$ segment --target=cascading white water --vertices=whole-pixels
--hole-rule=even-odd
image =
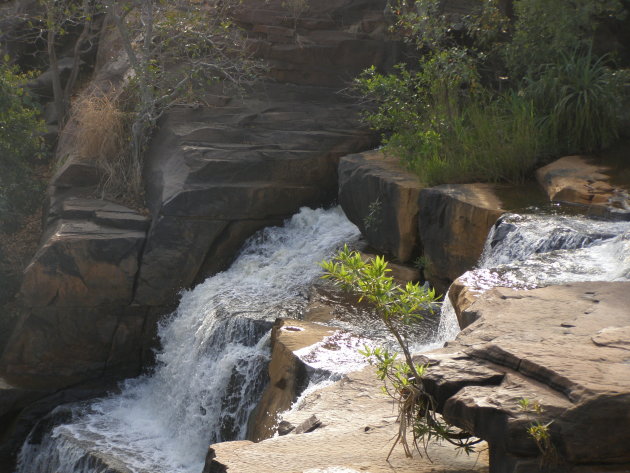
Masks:
[[[584,217],[555,215],[522,215],[508,214],[500,219],[490,232],[486,241],[485,248],[477,269],[467,272],[459,280],[479,293],[497,286],[528,289],[555,284],[585,281],[621,281],[630,280],[630,222],[615,222],[589,219]]]
[[[264,383],[264,366],[268,359],[268,322],[278,317],[296,316],[305,302],[303,291],[321,272],[318,262],[329,256],[342,243],[356,239],[359,233],[338,208],[326,211],[303,209],[282,227],[265,229],[248,242],[230,269],[207,280],[192,290],[184,293],[177,311],[160,325],[159,332],[162,347],[156,368],[152,374],[125,382],[121,394],[72,407],[70,411],[71,421],[55,427],[51,435],[36,440],[32,433],[19,455],[18,473],[104,473],[112,471],[127,471],[135,473],[199,473],[202,469],[208,444],[225,440],[243,438],[247,420]]]

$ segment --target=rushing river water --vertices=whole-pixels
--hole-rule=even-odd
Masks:
[[[136,473],[198,473],[202,470],[207,447],[210,443],[244,438],[248,418],[266,382],[266,366],[269,356],[269,328],[276,317],[298,317],[307,303],[306,290],[320,274],[318,262],[328,257],[343,243],[357,239],[359,233],[339,209],[325,210],[304,209],[282,227],[266,229],[250,239],[230,269],[211,278],[183,295],[179,307],[158,329],[163,350],[158,354],[158,364],[153,373],[125,382],[120,394],[76,405],[59,407],[52,415],[65,420],[48,434],[34,428],[19,456],[18,473],[108,473],[112,471]],[[554,215],[508,215],[501,218],[491,231],[478,268],[461,277],[480,292],[496,286],[528,288],[574,281],[630,279],[630,222],[607,222]],[[331,360],[312,352],[313,366],[326,372],[356,369],[363,361],[355,356],[362,339],[337,337],[349,350]],[[431,347],[455,337],[459,329],[452,307],[446,303],[440,322],[432,337],[419,341]],[[345,366],[340,363],[340,356],[347,359]],[[373,336],[372,328],[363,332]]]
[[[358,229],[347,220],[340,209],[324,210],[303,209],[282,227],[265,229],[248,242],[230,269],[213,277],[182,295],[179,307],[158,329],[162,347],[156,368],[151,374],[125,382],[121,394],[71,407],[68,414],[73,420],[57,427],[38,444],[32,434],[20,453],[18,472],[23,473],[102,473],[111,465],[122,471],[138,473],[200,473],[209,443],[244,438],[248,418],[266,382],[266,365],[269,355],[269,329],[275,317],[296,317],[306,303],[305,290],[322,273],[318,264],[343,243],[358,239]]]

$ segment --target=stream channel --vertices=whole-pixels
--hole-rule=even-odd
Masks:
[[[345,218],[339,207],[328,210],[303,209],[281,227],[267,228],[250,239],[229,270],[214,276],[182,295],[178,309],[161,323],[159,330],[161,345],[156,366],[149,374],[123,382],[120,392],[101,399],[59,407],[31,432],[19,455],[18,473],[201,473],[209,444],[245,438],[248,417],[255,406],[267,381],[266,367],[270,357],[269,340],[270,326],[277,317],[299,318],[308,303],[309,289],[322,273],[317,262],[329,257],[344,243],[358,241],[360,231]],[[467,284],[482,292],[496,286],[529,288],[575,281],[630,280],[630,222],[610,222],[559,213],[534,211],[528,213],[504,215],[491,230],[478,268],[462,276]],[[356,351],[365,343],[387,343],[387,336],[376,323],[350,319],[338,325],[356,334],[345,339],[343,349],[317,357],[311,380],[312,384],[331,382],[366,363]],[[452,307],[446,302],[441,319],[413,341],[416,352],[434,348],[455,337],[459,329]]]

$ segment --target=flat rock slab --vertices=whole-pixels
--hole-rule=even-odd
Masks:
[[[630,372],[628,336],[630,330],[630,282],[589,282],[527,290],[496,288],[481,295],[463,314],[472,323],[446,348],[421,360],[434,365],[429,369],[428,383],[435,393],[447,419],[489,441],[495,472],[525,471],[537,464],[538,449],[525,430],[534,422],[554,422],[549,426],[554,447],[566,464],[561,466],[569,471],[585,464],[598,465],[592,472],[607,465],[614,471],[626,471],[630,464]],[[541,402],[544,412],[539,415],[519,409],[519,400],[523,398]]]
[[[361,472],[380,473],[403,473],[444,472],[458,473],[487,472],[487,456],[457,454],[452,447],[431,445],[428,452],[432,462],[425,456],[416,455],[412,458],[406,458],[401,446],[396,446],[388,462],[386,459],[397,431],[396,412],[391,400],[383,394],[373,368],[350,374],[342,381],[309,395],[298,408],[282,417],[297,426],[314,416],[323,424],[309,433],[288,435],[265,440],[259,443],[244,442],[230,442],[213,445],[210,450],[204,473],[226,472],[251,473],[270,473],[275,472],[298,473],[357,473]]]

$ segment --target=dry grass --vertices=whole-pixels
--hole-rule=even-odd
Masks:
[[[142,171],[139,165],[131,157],[129,142],[131,122],[129,113],[123,111],[115,92],[108,94],[91,94],[79,97],[73,104],[72,118],[77,125],[76,138],[76,149],[82,159],[96,163],[102,171],[102,177],[100,189],[102,197],[107,197],[118,201],[142,203]]]

